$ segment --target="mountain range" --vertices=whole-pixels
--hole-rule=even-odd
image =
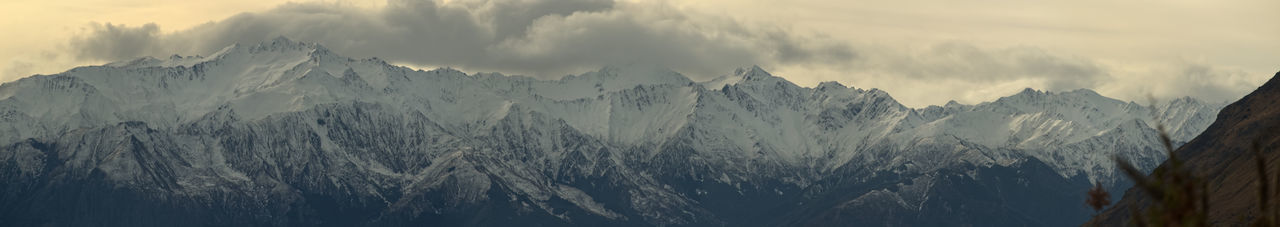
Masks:
[[[1184,97],[1150,106],[1108,98],[1087,89],[1052,93],[1029,89],[990,102],[909,108],[895,101],[887,92],[826,82],[813,87],[799,86],[756,67],[744,68],[711,80],[697,81],[665,68],[633,65],[604,67],[596,71],[550,80],[490,73],[468,73],[446,68],[425,71],[396,66],[379,59],[351,59],[318,45],[279,38],[258,44],[230,46],[208,56],[173,56],[167,59],[146,58],[29,77],[0,85],[0,182],[0,226],[54,226],[293,225],[324,226],[398,225],[493,226],[719,226],[884,225],[1069,226],[1086,221],[1093,212],[1083,205],[1085,191],[1097,181],[1117,192],[1129,186],[1110,159],[1117,154],[1148,171],[1166,159],[1154,125],[1164,124],[1176,142],[1189,141],[1210,125],[1222,105]]]

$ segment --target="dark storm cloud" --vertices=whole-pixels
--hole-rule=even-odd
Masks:
[[[390,0],[384,9],[363,9],[323,3],[290,3],[260,13],[243,13],[218,21],[171,33],[161,33],[155,24],[132,27],[107,24],[92,26],[88,33],[72,39],[70,45],[79,58],[112,61],[142,56],[154,56],[207,54],[234,43],[251,44],[281,36],[308,42],[316,42],[345,55],[356,57],[376,57],[413,64],[555,76],[579,72],[604,65],[638,63],[664,65],[680,71],[697,75],[721,74],[734,67],[756,64],[764,65],[791,64],[844,65],[857,56],[849,46],[826,39],[797,35],[782,26],[749,24],[731,19],[684,11],[662,3],[635,3],[598,0],[537,0],[515,1],[464,0],[444,3],[434,1]]]

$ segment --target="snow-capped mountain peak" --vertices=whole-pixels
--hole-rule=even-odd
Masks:
[[[255,52],[274,51],[323,51],[327,52],[327,49],[317,43],[308,43],[292,40],[283,36],[279,36],[271,40],[251,46],[248,50]]]
[[[760,80],[765,80],[770,79],[777,78],[757,65],[752,65],[751,67],[745,68],[740,68],[735,70],[735,75],[742,77],[745,80],[751,81]]]
[[[847,87],[842,84],[838,82],[832,81],[823,81],[825,82],[820,82],[818,86],[815,87],[816,90],[820,91],[831,90],[845,89],[849,88]]]

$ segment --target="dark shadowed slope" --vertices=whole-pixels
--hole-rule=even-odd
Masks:
[[[1280,129],[1280,79],[1280,72],[1272,79],[1247,96],[1221,110],[1216,120],[1205,132],[1177,150],[1177,154],[1185,160],[1187,167],[1203,177],[1208,182],[1209,209],[1209,224],[1215,226],[1241,226],[1250,223],[1258,214],[1258,179],[1255,161],[1250,153],[1250,148],[1256,140],[1262,149],[1264,157],[1269,164],[1268,175],[1274,176],[1280,169],[1277,163],[1280,134],[1275,133]],[[1091,227],[1094,222],[1107,226],[1126,225],[1131,218],[1133,208],[1144,208],[1150,205],[1151,199],[1138,190],[1131,188],[1117,204],[1104,212],[1086,225]]]

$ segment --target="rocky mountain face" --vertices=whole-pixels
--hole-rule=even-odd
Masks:
[[[73,69],[56,75],[39,75],[0,85],[0,183],[0,226],[60,226],[289,225],[324,226],[399,225],[494,226],[700,226],[892,225],[1063,226],[1083,222],[1092,212],[1083,206],[1084,192],[1096,180],[1119,190],[1126,185],[1109,158],[1115,153],[1148,170],[1165,160],[1153,124],[1165,121],[1179,141],[1186,141],[1206,128],[1221,105],[1186,98],[1150,107],[1107,98],[1088,90],[1045,92],[1030,89],[989,103],[907,108],[881,90],[853,88],[829,81],[808,89],[754,67],[700,83],[670,70],[638,66],[610,67],[553,81],[496,74],[467,74],[450,69],[414,70],[377,60],[344,58],[322,47],[281,38],[256,45],[235,45],[208,56],[150,58]]]
[[[1208,187],[1209,224],[1216,226],[1246,226],[1259,216],[1259,179],[1256,161],[1251,150],[1256,142],[1263,153],[1263,158],[1268,165],[1267,170],[1269,176],[1280,174],[1280,169],[1275,167],[1280,159],[1280,153],[1275,152],[1280,146],[1280,73],[1247,96],[1223,108],[1214,121],[1202,134],[1174,151],[1184,162],[1184,166],[1205,179]],[[1094,218],[1091,222],[1106,225],[1126,225],[1132,218],[1132,209],[1143,209],[1152,206],[1152,200],[1144,193],[1137,189],[1129,189],[1116,205]],[[1272,196],[1270,203],[1274,204],[1276,196]]]

